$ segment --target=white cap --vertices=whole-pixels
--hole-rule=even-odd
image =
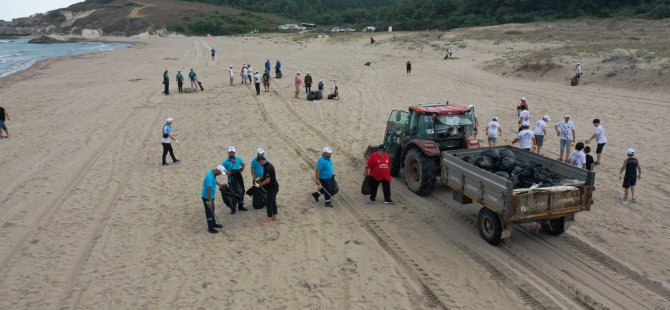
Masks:
[[[297,75],[300,75],[302,73],[299,71],[297,71]]]
[[[473,104],[469,104],[467,107],[470,109],[474,107],[474,105]]]
[[[577,62],[577,65],[580,65],[581,63],[582,62]]]
[[[227,173],[226,169],[221,165],[219,165],[215,168],[220,171],[222,175],[226,175]]]
[[[256,69],[256,73],[259,73],[258,69],[257,71]]]
[[[569,114],[565,114],[564,117],[565,118],[570,118],[570,115]]]
[[[309,74],[309,72],[306,72],[306,74]]]
[[[327,147],[324,147],[322,152],[325,153],[327,153],[332,154],[333,152],[333,151],[330,147],[326,146]]]
[[[234,146],[230,146],[228,149],[228,152],[235,152],[236,150]]]
[[[543,118],[543,120],[548,121],[550,121],[551,120],[549,116],[550,115],[544,115]]]
[[[630,147],[627,151],[628,156],[629,155],[633,155],[635,154],[635,150],[631,148]]]
[[[492,118],[492,120],[497,121],[498,119],[496,118],[498,117],[494,115]]]
[[[230,65],[230,68],[233,68],[233,65]]]
[[[524,96],[519,99],[525,101],[526,99],[526,97]]]
[[[257,151],[257,154],[264,154],[265,152],[263,148],[259,148]]]
[[[173,120],[173,118],[169,117],[167,119],[166,117],[166,122],[171,123]]]
[[[320,79],[319,82],[322,82],[322,79]]]

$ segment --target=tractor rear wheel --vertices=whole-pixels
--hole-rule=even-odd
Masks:
[[[437,166],[434,159],[424,155],[418,148],[413,148],[407,152],[405,163],[405,178],[409,189],[413,192],[420,196],[424,196],[429,195],[434,188],[436,181]]]

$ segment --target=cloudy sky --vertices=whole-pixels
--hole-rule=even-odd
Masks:
[[[2,0],[0,6],[0,19],[2,20],[11,21],[13,18],[26,17],[36,13],[41,13],[60,8],[66,7],[74,3],[83,2],[83,0]]]

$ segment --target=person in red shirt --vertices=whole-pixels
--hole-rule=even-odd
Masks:
[[[377,192],[380,182],[382,185],[385,204],[392,204],[390,189],[391,176],[390,169],[390,155],[385,151],[384,145],[380,145],[377,151],[372,154],[368,159],[366,163],[365,174],[366,177],[370,176],[370,185],[371,189],[370,200],[374,202],[376,199]]]

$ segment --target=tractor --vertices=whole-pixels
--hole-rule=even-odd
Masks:
[[[441,152],[449,150],[479,148],[480,144],[477,138],[477,122],[473,106],[448,105],[448,101],[446,104],[425,104],[409,107],[408,111],[394,110],[391,113],[387,123],[383,144],[390,157],[391,163],[391,176],[398,176],[401,169],[404,169],[407,186],[413,192],[421,196],[429,195],[435,186],[437,178],[440,173]],[[375,151],[378,147],[369,146],[365,154],[366,158]]]

